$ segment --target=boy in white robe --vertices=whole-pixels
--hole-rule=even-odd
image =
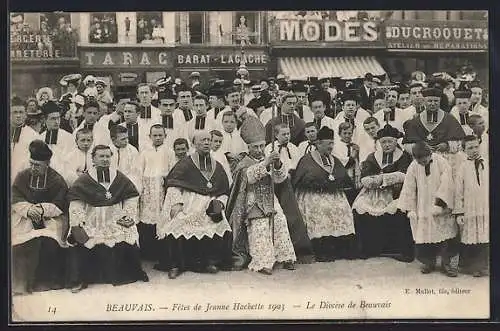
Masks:
[[[489,163],[481,157],[479,141],[477,137],[469,135],[464,138],[463,147],[464,151],[467,155],[467,160],[460,165],[455,180],[455,203],[453,213],[456,217],[457,223],[459,226],[461,243],[460,262],[459,264],[461,272],[470,273],[475,277],[479,277],[487,275],[489,256]]]
[[[299,151],[300,157],[302,157],[306,154],[312,151],[316,150],[315,142],[316,142],[318,130],[315,123],[313,122],[309,122],[305,124],[305,130],[304,132],[307,140],[302,142],[297,146]]]
[[[383,110],[379,111],[373,115],[380,123],[388,124],[402,132],[403,132],[403,123],[408,120],[408,114],[403,109],[396,107],[397,104],[399,93],[398,89],[394,88],[389,90],[386,94],[386,106]]]
[[[480,152],[481,156],[487,160],[489,159],[489,135],[486,131],[486,127],[485,120],[482,116],[475,114],[469,115],[469,125],[473,135],[477,137],[480,147]]]
[[[358,90],[346,90],[342,97],[343,101],[343,105],[342,109],[335,118],[335,122],[333,130],[337,130],[340,124],[344,122],[349,123],[353,126],[353,133],[352,142],[358,145],[363,141],[366,134],[362,126],[365,119],[371,116],[369,112],[359,107],[359,94]],[[336,140],[340,140],[340,132],[336,131]]]
[[[171,151],[173,156],[172,156],[168,159],[167,174],[175,165],[175,164],[185,157],[187,156],[189,149],[189,142],[184,138],[179,138],[174,141],[173,145],[173,149]]]
[[[354,192],[345,192],[351,205],[356,195],[356,191],[361,188],[360,173],[360,161],[359,156],[360,148],[358,144],[352,142],[353,138],[353,128],[351,124],[343,121],[338,128],[338,134],[341,139],[334,144],[333,153],[343,164],[354,183],[355,188]]]
[[[193,103],[195,112],[195,116],[187,124],[187,131],[190,142],[198,132],[209,131],[215,129],[215,122],[208,121],[207,115],[208,103],[206,99],[202,96],[195,96]]]
[[[92,131],[93,135],[93,140],[97,146],[97,144],[110,145],[111,143],[111,139],[109,134],[108,123],[105,123],[105,121],[99,121],[100,111],[100,105],[95,101],[91,101],[86,103],[83,107],[83,114],[84,120],[80,124],[75,130],[73,135],[76,136],[77,131],[82,128],[86,128]]]
[[[472,131],[468,124],[470,115],[473,114],[471,110],[470,103],[470,98],[472,94],[470,91],[466,90],[454,90],[455,102],[455,106],[451,109],[450,114],[452,115],[459,121],[462,128],[466,134],[472,134]]]
[[[211,146],[212,154],[216,161],[220,162],[228,177],[229,185],[233,184],[232,183],[232,175],[229,163],[227,158],[225,154],[221,149],[223,141],[223,135],[220,131],[216,130],[210,131],[211,137]]]
[[[265,154],[266,156],[270,155],[273,150],[273,144],[274,146],[274,151],[278,151],[281,161],[284,165],[284,169],[288,172],[295,169],[297,164],[301,157],[300,152],[294,144],[290,142],[290,129],[287,124],[282,123],[275,126],[275,141],[265,147]]]
[[[365,139],[359,145],[360,149],[359,156],[360,163],[366,160],[368,155],[376,151],[378,146],[377,138],[377,134],[380,128],[379,121],[374,117],[368,117],[363,123],[363,128],[367,134]]]
[[[336,128],[334,127],[335,123],[334,119],[325,115],[326,107],[326,103],[321,97],[317,97],[311,101],[311,109],[314,115],[313,120],[312,120],[315,124],[318,131],[325,126],[335,131]]]
[[[222,125],[223,129],[221,132],[223,136],[222,144],[220,149],[225,153],[229,160],[234,160],[240,153],[249,151],[246,145],[240,135],[240,131],[236,128],[237,124],[236,114],[231,111],[227,111],[220,115],[218,115],[222,117]]]
[[[410,165],[406,174],[399,200],[399,209],[407,211],[417,249],[417,258],[422,264],[421,273],[428,274],[436,270],[436,258],[441,255],[441,270],[447,277],[457,277],[457,272],[451,265],[451,259],[455,254],[456,238],[458,230],[455,218],[451,212],[454,207],[453,197],[454,193],[454,187],[451,168],[448,162],[440,154],[432,153],[431,148],[423,141],[415,143],[412,149],[414,160]]]
[[[125,175],[132,181],[140,193],[140,174],[139,167],[137,167],[137,161],[139,158],[139,153],[136,148],[128,143],[128,132],[127,128],[117,125],[110,130],[110,135],[113,143],[110,147],[112,152],[111,166],[122,172]]]
[[[137,225],[139,231],[141,252],[142,257],[148,260],[157,260],[159,254],[156,241],[156,227],[162,216],[162,207],[165,196],[164,179],[168,174],[168,166],[171,153],[167,145],[164,144],[165,136],[165,132],[162,124],[154,124],[150,129],[151,148],[146,149],[141,152],[139,158],[139,168],[141,179],[141,187],[139,203],[139,222]]]
[[[90,129],[83,128],[76,131],[76,148],[71,151],[67,156],[66,166],[62,175],[65,179],[69,186],[82,174],[87,172],[91,168],[92,164],[91,148],[93,147],[93,135]]]
[[[128,134],[129,143],[133,146],[140,152],[146,149],[151,148],[151,144],[149,136],[149,132],[150,126],[148,126],[149,120],[144,120],[141,118],[139,118],[139,106],[135,101],[126,102],[123,108],[123,115],[126,122],[119,124],[127,128]]]
[[[159,108],[161,112],[161,122],[165,130],[166,134],[165,143],[168,146],[172,146],[174,141],[178,138],[187,138],[187,134],[186,131],[187,127],[185,121],[181,112],[176,109],[176,102],[175,97],[171,91],[167,90],[168,91],[160,92],[158,94],[158,98]]]

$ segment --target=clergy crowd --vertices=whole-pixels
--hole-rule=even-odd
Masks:
[[[489,188],[488,109],[481,104],[483,90],[479,81],[463,82],[450,92],[441,79],[416,80],[384,87],[368,72],[357,89],[350,85],[338,90],[324,77],[313,87],[304,81],[286,82],[285,78],[263,80],[247,89],[245,79],[227,85],[215,80],[205,92],[199,88],[198,73],[191,74],[192,85],[165,77],[154,84],[139,83],[133,95],[111,95],[105,81],[76,74],[64,76],[59,83],[68,91],[56,100],[51,88],[42,87],[32,99],[12,98],[10,108],[12,289],[14,294],[67,288],[76,293],[97,282],[118,285],[150,280],[141,263],[152,260],[154,268],[175,279],[187,271],[211,274],[248,269],[269,276],[278,267],[294,272],[296,264],[331,263],[340,259],[392,258],[402,263],[420,262],[422,275],[438,271],[449,278],[463,274],[478,277],[489,275]]]

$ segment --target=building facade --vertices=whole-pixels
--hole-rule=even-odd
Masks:
[[[213,11],[209,12],[103,12],[81,13],[11,13],[11,39],[12,89],[23,95],[30,95],[36,87],[49,86],[58,89],[57,83],[60,77],[71,72],[96,75],[108,81],[112,89],[126,89],[140,82],[152,82],[168,74],[185,80],[192,71],[200,72],[202,82],[212,78],[233,79],[242,57],[241,50],[243,44],[244,58],[252,80],[282,73],[293,79],[324,76],[343,78],[359,78],[367,71],[399,81],[406,75],[417,70],[428,72],[444,71],[455,73],[463,65],[472,66],[486,85],[488,77],[487,52],[488,48],[487,11],[295,11],[263,12]]]

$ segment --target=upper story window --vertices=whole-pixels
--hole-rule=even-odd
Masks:
[[[189,12],[188,17],[188,22],[189,42],[190,44],[203,43],[205,38],[205,16],[204,12]]]
[[[116,13],[110,13],[91,13],[90,18],[90,24],[89,41],[92,43],[117,43],[118,39],[117,27],[116,18]]]
[[[471,11],[461,11],[460,19],[463,20],[487,20],[488,16],[488,12],[486,11],[475,11],[469,10]]]
[[[233,43],[246,45],[259,44],[260,42],[260,33],[259,33],[261,29],[260,14],[259,12],[236,12],[234,15]]]
[[[150,44],[165,43],[165,30],[163,25],[162,12],[142,12],[137,14],[137,43]]]
[[[69,13],[59,13],[11,13],[10,31],[11,51],[14,51],[14,57],[52,58],[67,57],[76,57],[76,45],[78,40],[78,36],[75,30],[71,25],[71,18]],[[26,51],[29,53],[18,53]]]

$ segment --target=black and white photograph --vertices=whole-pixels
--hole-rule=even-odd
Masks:
[[[10,241],[9,282],[11,323],[150,321],[467,319],[490,319],[490,203],[488,10],[171,11],[109,12],[10,12]]]

